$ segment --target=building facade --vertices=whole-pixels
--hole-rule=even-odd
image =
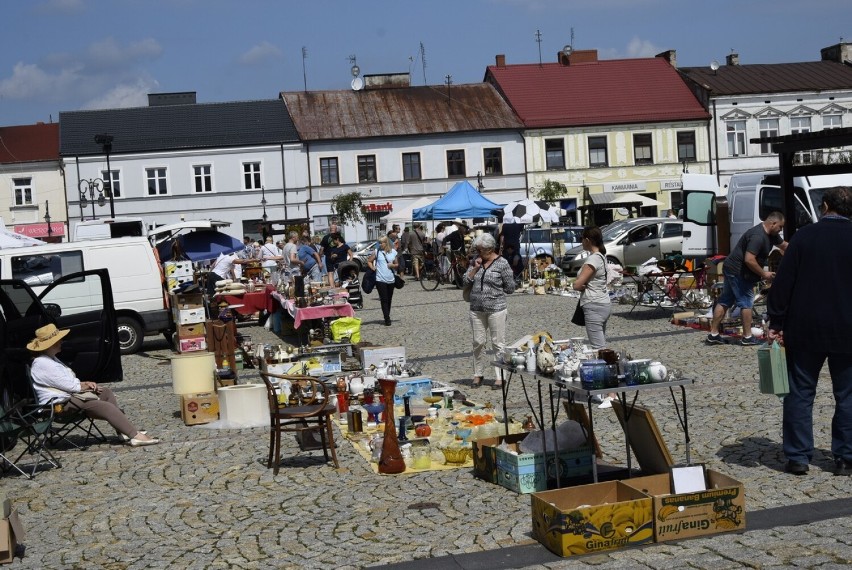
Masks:
[[[595,223],[607,223],[615,216],[626,216],[623,210],[599,207],[618,198],[618,193],[633,193],[642,196],[636,203],[643,215],[655,215],[670,208],[680,208],[681,172],[710,172],[710,150],[708,142],[708,114],[664,57],[618,60],[598,60],[596,49],[558,54],[558,63],[506,65],[505,56],[497,56],[495,65],[487,67],[486,80],[497,88],[525,125],[528,186],[540,190],[548,180],[565,185],[566,193],[560,202],[568,209],[596,210]]]
[[[711,114],[710,142],[715,172],[721,185],[725,186],[733,173],[778,169],[778,157],[769,143],[750,142],[755,139],[818,131],[852,126],[852,43],[841,43],[821,50],[821,61],[775,64],[741,64],[739,54],[728,54],[724,67],[714,64],[706,68],[685,67],[679,70]],[[834,152],[816,151],[801,154],[796,158],[803,163],[848,160],[848,149],[834,149]]]
[[[40,124],[0,127],[0,187],[6,191],[7,200],[0,200],[0,215],[9,230],[45,241],[53,242],[62,241],[67,232],[64,184],[59,155],[59,124]]]

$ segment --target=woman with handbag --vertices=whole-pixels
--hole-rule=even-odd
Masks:
[[[463,281],[465,297],[470,303],[470,318],[473,340],[474,375],[472,383],[473,388],[480,386],[484,376],[486,347],[489,336],[494,350],[499,354],[505,346],[505,329],[507,314],[506,296],[515,290],[515,279],[508,262],[497,253],[497,243],[492,235],[485,233],[474,240],[473,247],[479,254],[464,274]],[[500,376],[498,371],[494,386],[499,388],[502,384]]]
[[[595,226],[585,227],[582,236],[582,248],[590,253],[586,258],[572,287],[576,291],[580,291],[581,295],[573,318],[571,322],[580,326],[585,326],[586,333],[592,349],[598,350],[606,347],[606,341],[605,334],[607,321],[611,314],[611,303],[607,287],[607,265],[605,256],[606,250],[603,242],[601,230]],[[610,394],[603,401],[600,407],[611,407],[611,398],[615,394]]]
[[[377,250],[369,256],[368,267],[375,272],[375,287],[379,295],[385,326],[391,326],[390,314],[393,294],[397,277],[393,271],[399,266],[396,260],[397,253],[387,236],[379,237]]]

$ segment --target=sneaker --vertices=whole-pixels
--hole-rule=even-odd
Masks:
[[[802,476],[807,474],[809,470],[809,466],[805,463],[801,463],[793,461],[788,461],[785,466],[785,472],[798,476]]]
[[[602,402],[598,405],[598,409],[605,409],[612,408],[612,397],[607,396],[603,398]]]
[[[836,467],[834,474],[837,476],[852,476],[852,462],[845,461],[841,459],[837,459],[835,463]]]
[[[757,346],[763,343],[758,339],[753,336],[749,336],[747,337],[742,337],[740,344],[744,346]]]
[[[716,345],[725,344],[720,334],[709,334],[706,339],[706,344]]]

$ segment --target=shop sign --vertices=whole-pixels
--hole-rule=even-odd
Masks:
[[[623,182],[604,184],[604,192],[629,192],[646,191],[646,181],[630,181],[628,182]]]
[[[661,191],[678,191],[682,190],[682,180],[677,179],[673,180],[664,180],[660,181],[660,187]]]
[[[366,204],[362,205],[362,211],[366,213],[383,212],[389,212],[393,210],[393,205],[390,201],[386,203],[376,204]]]
[[[48,223],[35,223],[31,224],[14,225],[14,232],[30,237],[40,238],[43,237],[48,237]],[[65,236],[65,224],[61,222],[50,222],[50,234],[53,236]]]

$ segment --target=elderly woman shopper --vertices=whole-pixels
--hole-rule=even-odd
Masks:
[[[606,325],[611,313],[611,304],[607,286],[607,267],[605,255],[606,251],[603,241],[601,230],[595,226],[584,228],[582,236],[582,248],[589,253],[573,285],[573,289],[582,292],[578,303],[585,317],[586,334],[592,348],[597,350],[607,347],[605,335]],[[606,408],[611,407],[611,401],[614,394],[610,394],[602,400],[601,407]]]
[[[116,398],[111,390],[92,381],[80,381],[70,368],[56,357],[61,351],[62,340],[70,331],[66,329],[58,329],[52,323],[36,330],[36,337],[26,346],[35,356],[31,366],[31,375],[39,404],[58,403],[84,411],[90,418],[106,420],[126,442],[135,447],[157,444],[160,440],[152,438],[132,424],[118,406]]]
[[[497,254],[497,243],[491,235],[486,233],[476,238],[472,245],[478,255],[464,275],[464,287],[470,286],[470,318],[473,340],[474,375],[472,385],[477,388],[482,382],[484,377],[486,346],[490,336],[492,348],[500,353],[505,345],[505,332],[507,313],[506,295],[511,294],[515,289],[515,281],[511,268],[506,260]],[[501,387],[501,378],[498,371],[494,387]]]
[[[376,272],[376,283],[375,287],[379,295],[385,326],[391,326],[390,314],[393,295],[395,287],[395,277],[394,270],[398,267],[397,258],[397,252],[393,247],[390,240],[386,235],[378,239],[378,246],[375,252],[370,255],[368,262],[368,266]]]

